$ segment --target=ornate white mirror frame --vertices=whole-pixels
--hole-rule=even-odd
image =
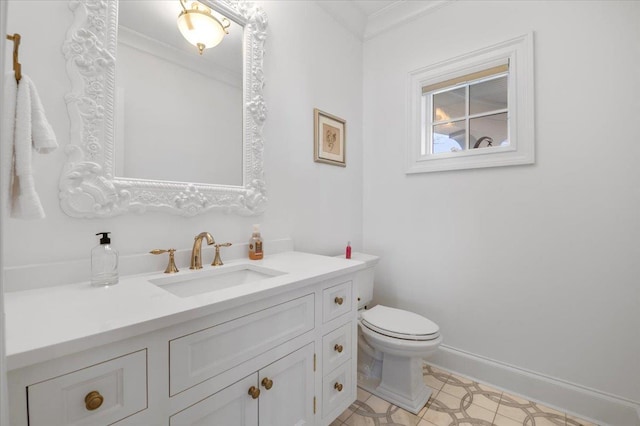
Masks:
[[[59,184],[61,208],[70,216],[84,218],[109,217],[129,212],[162,211],[185,216],[191,216],[213,210],[220,210],[247,215],[254,215],[263,212],[266,206],[266,191],[263,176],[263,149],[262,128],[266,118],[266,109],[263,97],[263,61],[267,22],[266,14],[261,8],[242,0],[200,1],[244,26],[243,58],[244,62],[243,161],[243,186],[235,186],[123,178],[114,176],[114,111],[118,2],[114,0],[70,0],[69,5],[74,14],[74,20],[67,34],[63,48],[72,89],[66,97],[71,126],[69,143],[65,150],[67,158]]]

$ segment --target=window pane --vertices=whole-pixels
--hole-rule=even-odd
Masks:
[[[470,95],[470,114],[476,114],[503,109],[507,109],[507,76],[474,84],[469,87]]]
[[[508,133],[508,120],[507,113],[501,113],[482,117],[470,119],[470,148],[481,148],[503,146],[509,146]]]
[[[465,120],[460,121],[452,122],[433,126],[433,154],[461,151],[465,149]]]
[[[435,122],[449,120],[457,118],[464,117],[465,115],[466,102],[465,98],[466,87],[456,89],[444,92],[433,95],[433,121]]]

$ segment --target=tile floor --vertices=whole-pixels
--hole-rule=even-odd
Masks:
[[[423,369],[423,378],[426,384],[433,389],[433,394],[423,409],[416,415],[395,406],[359,388],[357,400],[337,419],[329,426],[373,426],[384,425],[407,426],[452,426],[457,425],[506,426],[595,426],[594,424],[527,400],[504,393],[489,386],[425,365]]]

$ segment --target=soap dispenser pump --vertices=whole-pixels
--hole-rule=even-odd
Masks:
[[[118,271],[118,252],[111,245],[111,240],[109,237],[110,232],[100,232],[95,235],[103,235],[100,239],[100,244],[92,249],[91,254],[91,284],[94,286],[107,286],[117,284],[119,280]]]

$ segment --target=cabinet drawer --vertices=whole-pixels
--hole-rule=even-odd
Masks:
[[[348,323],[329,333],[323,336],[323,370],[325,373],[331,371],[344,362],[351,358],[352,354],[352,324]]]
[[[42,382],[28,386],[29,426],[83,425],[111,424],[146,408],[147,404],[147,355],[145,349]],[[100,406],[91,410],[89,406],[93,403]],[[93,392],[99,392],[92,395],[92,399],[84,400]],[[98,404],[100,395],[103,399],[101,405]]]
[[[349,398],[354,399],[353,396],[351,366],[352,362],[348,361],[343,364],[335,370],[328,374],[323,378],[323,406],[322,413],[323,417],[329,414],[341,405],[350,401]]]
[[[310,294],[287,302],[170,341],[170,392],[172,396],[246,361],[314,328],[314,295]]]
[[[323,322],[325,323],[339,316],[351,311],[352,307],[352,282],[348,281],[325,289],[323,291]]]

